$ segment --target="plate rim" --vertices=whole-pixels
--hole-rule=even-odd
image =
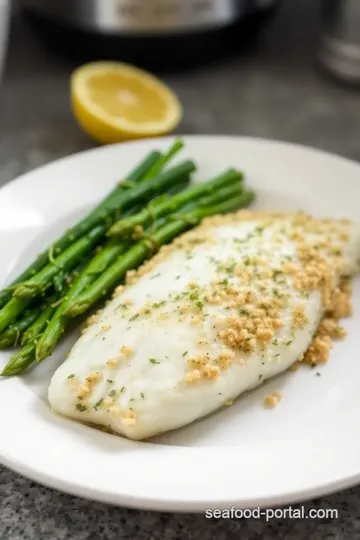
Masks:
[[[44,487],[75,497],[81,498],[90,502],[95,502],[117,507],[141,511],[149,511],[165,513],[179,513],[204,514],[207,509],[216,510],[214,509],[226,510],[234,506],[238,509],[255,509],[275,508],[293,504],[299,504],[308,502],[349,489],[360,483],[360,473],[340,480],[335,480],[326,484],[308,490],[288,492],[284,495],[280,495],[246,500],[242,499],[240,504],[234,499],[216,501],[212,499],[198,501],[189,499],[185,501],[181,499],[169,502],[165,499],[157,498],[152,499],[127,496],[123,497],[117,495],[115,500],[112,494],[100,491],[93,491],[89,488],[76,484],[71,484],[67,481],[57,480],[46,474],[42,474],[41,479],[28,467],[13,463],[11,459],[5,458],[0,453],[0,465],[1,465],[31,481]]]
[[[346,157],[336,153],[299,143],[295,143],[280,139],[269,139],[260,137],[236,135],[217,134],[180,134],[161,137],[147,138],[117,143],[91,148],[63,156],[27,171],[8,181],[0,187],[0,194],[25,181],[31,180],[31,176],[64,163],[81,158],[103,152],[105,153],[110,149],[120,149],[124,147],[141,146],[153,143],[155,147],[157,142],[161,145],[171,142],[178,138],[188,139],[192,140],[205,139],[239,140],[269,145],[280,146],[284,146],[289,149],[298,150],[302,151],[334,160],[340,161],[351,166],[360,166],[358,162],[353,159]]]

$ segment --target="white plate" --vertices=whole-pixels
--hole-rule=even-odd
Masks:
[[[285,374],[241,398],[231,407],[195,424],[146,443],[131,442],[61,418],[51,413],[46,402],[46,392],[49,378],[76,336],[71,338],[57,350],[55,356],[24,378],[0,381],[0,462],[39,482],[79,496],[130,507],[175,511],[202,511],[209,508],[269,506],[302,500],[355,484],[360,480],[360,432],[358,428],[360,408],[360,371],[359,354],[360,284],[357,280],[354,295],[355,316],[345,323],[350,336],[333,349],[329,363],[320,369],[303,369]],[[101,148],[65,159],[28,174],[0,190],[0,284],[8,281],[46,245],[97,201],[152,148],[169,146],[170,138]],[[359,219],[360,183],[360,166],[344,159],[294,145],[243,138],[213,137],[186,137],[186,155],[199,163],[199,178],[206,178],[229,166],[241,167],[247,174],[248,182],[259,192],[257,207],[276,210],[303,210],[325,216]],[[263,408],[263,398],[271,391],[281,389],[283,396],[280,406],[270,411]],[[1,353],[0,365],[4,365],[9,355]]]

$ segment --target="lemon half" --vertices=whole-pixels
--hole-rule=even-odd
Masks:
[[[181,103],[173,91],[158,78],[140,69],[130,65],[116,62],[95,62],[83,66],[75,70],[71,77],[71,97],[73,113],[81,128],[98,142],[105,144],[113,143],[125,140],[164,135],[174,130],[181,121],[183,114]]]

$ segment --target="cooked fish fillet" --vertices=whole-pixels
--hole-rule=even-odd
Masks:
[[[329,308],[342,276],[355,273],[360,255],[360,232],[358,227],[347,221],[316,220],[303,215],[268,215],[242,212],[234,215],[209,219],[202,226],[184,235],[162,251],[135,274],[130,273],[127,286],[116,294],[101,313],[90,320],[89,325],[53,378],[49,390],[49,400],[54,411],[80,421],[110,428],[114,432],[132,439],[144,439],[188,424],[216,410],[239,395],[288,368],[305,354],[324,314]]]

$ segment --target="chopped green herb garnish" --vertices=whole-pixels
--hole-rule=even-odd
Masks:
[[[188,353],[188,351],[185,351],[182,355],[184,358]]]
[[[123,386],[120,391],[121,394],[125,389],[125,386]]]
[[[160,276],[162,274],[158,273],[156,274],[149,279],[154,279]]]
[[[139,317],[139,314],[135,314],[128,320],[131,322],[135,320]]]
[[[229,265],[229,266],[225,268],[225,271],[230,274],[232,274],[234,271],[236,264],[235,262]]]
[[[103,398],[102,398],[98,400],[94,406],[95,411],[96,410],[101,406],[103,402]]]
[[[278,298],[281,297],[281,294],[278,289],[273,289],[273,292],[274,296]]]
[[[107,379],[107,382],[111,384],[113,383],[113,380],[109,379]]]
[[[166,304],[166,303],[165,299],[164,301],[158,302],[153,304],[153,307],[156,308],[162,307],[162,306]]]
[[[114,388],[109,394],[110,397],[114,397],[116,393],[116,391]]]
[[[239,238],[234,238],[233,241],[236,244],[242,244],[248,239],[246,238],[241,239]]]
[[[66,378],[71,379],[75,377],[75,374],[71,374]]]
[[[121,310],[125,310],[129,309],[129,306],[125,304],[120,304],[115,308],[115,312],[121,309]]]
[[[177,277],[176,275],[176,280],[179,280],[181,276],[179,274]]]
[[[284,345],[289,346],[292,342],[292,340],[290,340],[284,343],[286,344]]]
[[[149,358],[149,362],[153,364],[159,364],[161,363],[154,358]]]
[[[84,412],[88,409],[87,408],[84,404],[79,403],[77,404],[76,404],[75,408],[80,412]]]
[[[140,395],[143,400],[144,398],[145,397],[143,392],[141,392]]]

